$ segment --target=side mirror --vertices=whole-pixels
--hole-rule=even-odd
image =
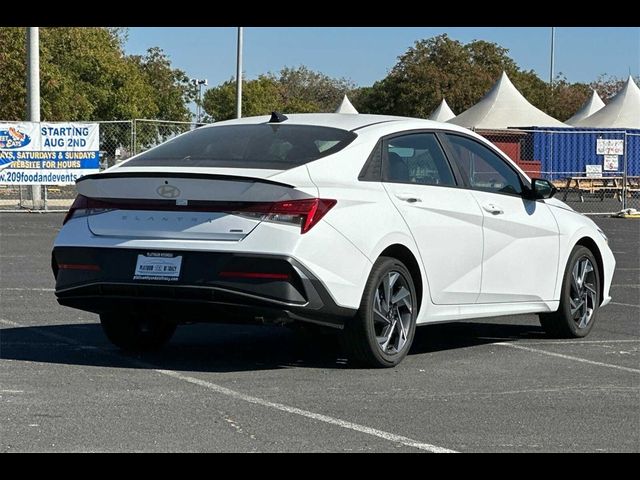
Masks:
[[[557,188],[549,181],[545,179],[533,178],[531,181],[531,191],[533,199],[547,199],[553,197],[557,191]]]

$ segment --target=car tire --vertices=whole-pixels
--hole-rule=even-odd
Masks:
[[[555,338],[581,338],[587,336],[595,323],[600,303],[600,280],[598,264],[592,252],[585,247],[578,244],[570,254],[564,274],[559,308],[556,312],[539,315],[540,322],[547,334]]]
[[[417,297],[412,277],[405,265],[397,259],[388,257],[380,257],[375,263],[366,284],[360,306],[356,315],[346,323],[342,338],[344,347],[351,360],[364,366],[379,368],[387,368],[396,366],[405,358],[412,344],[416,328],[417,306]]]
[[[100,317],[101,325],[106,336],[114,345],[125,351],[134,352],[152,351],[159,349],[163,346],[170,340],[174,334],[177,324],[160,319],[149,320],[137,315],[101,314]]]

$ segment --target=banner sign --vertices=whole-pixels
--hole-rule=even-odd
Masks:
[[[619,167],[618,155],[604,155],[604,170],[607,171],[617,171]]]
[[[596,153],[599,155],[624,155],[624,140],[610,139],[600,139],[600,138],[596,140]]]
[[[18,123],[0,123],[0,184],[20,185],[37,184],[61,185],[72,184],[81,176],[98,172],[100,167],[99,146],[99,125],[94,123],[44,123],[22,122]]]
[[[586,177],[601,177],[602,175],[602,165],[586,165],[585,168]]]

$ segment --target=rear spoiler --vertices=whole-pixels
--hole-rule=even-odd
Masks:
[[[96,180],[114,178],[187,178],[234,181],[269,184],[284,187],[293,188],[293,186],[288,184],[271,180],[253,177],[200,173],[159,172],[138,172],[119,172],[97,173],[83,176],[76,180],[76,184],[86,180]]]

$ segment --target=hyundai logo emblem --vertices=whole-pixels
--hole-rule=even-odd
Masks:
[[[175,199],[180,196],[181,192],[178,188],[172,185],[162,185],[157,188],[156,191],[159,195],[165,198]]]

